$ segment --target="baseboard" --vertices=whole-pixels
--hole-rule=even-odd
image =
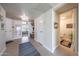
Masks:
[[[44,48],[48,50],[48,51],[52,53],[52,51],[44,45],[43,46]]]
[[[47,50],[52,53],[54,53],[54,52],[58,46],[58,45],[52,50],[48,48],[43,44],[37,40],[34,40],[39,43]],[[53,47],[52,46],[52,48],[53,48]]]
[[[41,45],[47,50],[52,53],[52,51],[43,44],[37,40],[34,40],[37,42]]]
[[[53,51],[52,49],[52,53],[54,53],[54,52],[58,46],[58,44],[54,49]]]
[[[1,52],[0,55],[1,56],[2,56],[6,49],[5,47]]]

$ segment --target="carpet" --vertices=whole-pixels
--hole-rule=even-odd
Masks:
[[[19,56],[40,56],[40,53],[34,48],[30,42],[26,42],[28,43],[23,43],[19,45]]]

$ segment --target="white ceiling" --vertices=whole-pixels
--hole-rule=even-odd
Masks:
[[[59,3],[54,3],[50,4],[46,3],[1,3],[1,4],[6,11],[7,17],[18,19],[20,19],[20,15],[21,17],[24,13],[25,14],[31,19],[33,19],[37,17],[51,8],[57,5]]]

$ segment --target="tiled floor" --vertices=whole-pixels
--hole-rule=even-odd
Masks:
[[[70,48],[64,47],[66,46],[59,45],[54,52],[54,55],[57,56],[76,56],[77,54]]]
[[[3,55],[4,56],[18,56],[19,54],[19,44],[30,41],[32,44],[38,51],[41,55],[42,56],[69,56],[76,55],[73,50],[72,50],[61,45],[57,47],[53,54],[42,46],[41,44],[32,39],[28,40],[28,38],[26,37],[21,38],[23,39],[17,39],[13,41],[15,42],[10,42],[12,43],[7,44],[7,48]]]

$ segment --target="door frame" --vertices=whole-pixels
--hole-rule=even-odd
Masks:
[[[76,31],[75,36],[76,34],[75,40],[76,38],[77,43],[75,48],[77,48],[77,50],[74,51],[77,53],[78,56],[78,5],[77,3],[67,3],[60,6],[60,8],[58,7],[59,8],[55,10],[56,15],[56,19],[55,17],[56,21],[54,21],[58,23],[57,33],[57,37],[56,35],[57,40],[55,41],[57,41],[57,45],[60,45],[60,39],[58,38],[60,38],[59,34],[60,28],[59,23],[60,25],[59,14],[60,14],[64,12],[68,12],[67,11],[77,8],[76,9],[77,12],[75,13],[76,17],[75,20],[76,18],[76,30],[75,28]]]

